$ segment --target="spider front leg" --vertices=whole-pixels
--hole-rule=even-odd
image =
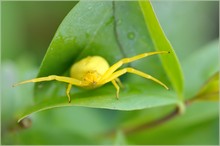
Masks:
[[[66,94],[68,98],[68,101],[70,104],[71,100],[70,93],[72,85],[73,84],[68,84],[66,91]]]
[[[111,81],[114,81],[112,82],[115,87],[116,87],[117,91],[117,96],[119,93],[118,94],[119,90],[118,88],[117,90],[117,86],[115,86],[114,82],[115,82],[114,80],[120,76],[126,73],[132,73],[138,75],[147,79],[148,79],[152,80],[161,85],[168,90],[169,88],[163,83],[157,79],[148,74],[145,73],[140,71],[133,68],[126,68],[119,70],[115,72],[110,76],[108,77],[110,78],[105,78],[107,79],[103,81],[103,84],[107,83]]]
[[[69,83],[67,89],[66,88],[66,92],[68,99],[69,104],[71,102],[70,93],[70,92],[72,85],[81,86],[85,86],[82,81],[72,78],[68,77],[61,76],[51,75],[47,77],[42,77],[29,80],[24,81],[13,85],[13,86],[17,86],[23,84],[29,83],[32,82],[36,82],[49,81],[56,80],[62,82]]]
[[[158,54],[166,54],[171,52],[168,51],[156,51],[154,52],[150,52],[137,55],[129,58],[125,58],[120,60],[111,66],[105,73],[100,80],[100,82],[101,82],[107,78],[120,67],[124,64],[132,62],[146,57]]]
[[[29,83],[32,82],[38,82],[49,81],[56,80],[62,82],[69,83],[73,85],[79,86],[83,86],[82,83],[82,81],[72,78],[63,76],[51,75],[50,76],[44,77],[36,78],[29,80],[24,81],[13,85],[13,87],[16,86],[23,84]]]
[[[116,78],[115,80],[118,85],[122,88],[124,88],[124,87],[119,78]]]

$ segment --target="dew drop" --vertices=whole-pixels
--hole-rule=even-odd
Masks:
[[[129,32],[127,35],[128,38],[132,40],[136,37],[135,36],[134,32]]]
[[[122,20],[120,19],[118,19],[117,22],[118,25],[122,23]]]

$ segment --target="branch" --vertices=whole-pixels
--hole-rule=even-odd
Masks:
[[[143,124],[139,125],[135,127],[127,128],[123,128],[122,131],[125,135],[128,135],[138,132],[148,129],[153,128],[159,125],[163,124],[168,121],[172,119],[181,114],[182,114],[181,111],[181,107],[179,106],[177,106],[172,112],[160,118],[150,122],[147,122]],[[115,135],[116,131],[116,129],[115,129],[111,131],[104,135],[106,136],[110,136],[110,137]],[[186,106],[190,105],[194,100],[192,99],[194,98],[186,100],[183,104]]]
[[[180,111],[179,107],[177,107],[173,110],[175,111],[173,111],[167,115],[166,115],[163,117],[154,121],[149,122],[136,126],[138,127],[127,128],[123,129],[124,134],[126,135],[133,134],[133,133],[148,129],[155,127],[164,123],[172,119],[176,116],[179,115]]]

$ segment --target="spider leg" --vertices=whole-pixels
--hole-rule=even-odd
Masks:
[[[116,89],[116,97],[118,100],[119,96],[119,92],[120,88],[116,82],[116,80],[113,80],[111,81],[114,86]]]
[[[122,83],[119,78],[116,78],[115,80],[121,88],[125,88],[124,87]]]
[[[56,80],[62,82],[69,83],[66,90],[66,94],[68,98],[69,104],[71,101],[70,92],[72,85],[81,86],[85,86],[85,84],[83,84],[83,82],[79,80],[73,78],[61,76],[51,75],[47,77],[42,77],[29,80],[24,81],[13,85],[13,86],[17,86],[23,84],[25,84],[31,82],[38,82],[47,81]]]
[[[152,80],[161,85],[168,90],[168,87],[163,83],[157,79],[148,74],[145,73],[132,68],[125,68],[120,70],[119,70],[115,72],[110,76],[104,80],[102,84],[104,84],[110,81],[114,80],[120,76],[128,72],[131,73],[135,74],[148,79]]]
[[[42,77],[29,80],[24,81],[13,85],[13,86],[17,86],[19,85],[28,83],[33,82],[38,82],[47,81],[56,80],[58,81],[67,83],[78,86],[84,86],[84,83],[83,85],[82,81],[72,78],[68,77],[61,76],[51,75],[47,77]]]
[[[68,98],[69,104],[71,101],[70,92],[72,85],[73,84],[68,84],[66,91],[66,94]]]
[[[110,78],[108,77],[112,75],[110,74],[112,74],[120,67],[124,64],[128,63],[141,59],[145,57],[152,56],[150,55],[162,54],[169,53],[169,51],[156,51],[154,52],[150,52],[137,55],[129,58],[125,58],[120,60],[111,66],[105,73],[100,80],[100,82],[101,82],[107,78]]]

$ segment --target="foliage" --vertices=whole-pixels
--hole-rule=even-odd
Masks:
[[[86,90],[75,87],[71,90],[72,103],[68,103],[65,93],[65,84],[54,81],[35,84],[33,99],[31,90],[33,83],[11,89],[12,84],[20,80],[30,79],[35,77],[37,70],[34,59],[27,54],[19,54],[15,61],[3,60],[1,73],[3,82],[2,91],[2,144],[118,144],[218,144],[218,103],[209,101],[218,101],[219,88],[218,63],[218,43],[216,34],[206,36],[205,40],[203,35],[213,32],[211,28],[198,21],[199,32],[198,38],[187,43],[190,49],[188,55],[179,53],[185,44],[184,39],[191,36],[185,32],[195,25],[190,21],[188,22],[187,18],[203,16],[208,18],[215,13],[217,2],[180,2],[184,5],[173,2],[152,2],[158,17],[165,29],[161,28],[150,3],[146,1],[134,2],[89,2],[82,1],[77,3],[63,20],[51,42],[42,62],[37,76],[47,76],[52,74],[68,76],[70,65],[88,55],[99,55],[105,57],[111,65],[123,57],[130,57],[140,53],[158,50],[170,50],[170,54],[154,56],[137,61],[127,65],[148,73],[164,82],[170,87],[169,92],[153,82],[131,74],[124,75],[121,79],[124,86],[120,93],[120,100],[115,99],[115,88],[110,84],[94,90]],[[183,29],[175,29],[175,23],[172,23],[177,17],[168,17],[163,11],[164,4],[171,5],[174,12],[184,13],[181,8],[188,9],[181,21],[193,25]],[[175,51],[166,37],[164,32],[171,37],[170,43],[174,42]],[[17,120],[30,115],[32,116],[21,120],[20,125],[16,124]],[[3,13],[11,5],[5,2]],[[137,130],[140,125],[145,125],[145,129]],[[55,108],[43,112],[35,113],[49,108]],[[24,130],[21,128],[30,127],[32,121],[32,127]],[[3,20],[7,20],[6,15],[3,14]],[[11,56],[3,52],[2,56]],[[3,32],[3,38],[8,34]],[[203,103],[196,103],[196,101],[203,101]],[[184,113],[184,106],[186,106],[186,112]],[[174,32],[169,29],[174,27]],[[179,107],[182,115],[179,115]],[[3,28],[7,25],[5,21]],[[11,15],[15,17],[13,11]],[[208,23],[205,18],[204,23]],[[18,36],[23,32],[18,32]],[[207,45],[202,44],[206,41]],[[14,45],[11,50],[15,49]]]

